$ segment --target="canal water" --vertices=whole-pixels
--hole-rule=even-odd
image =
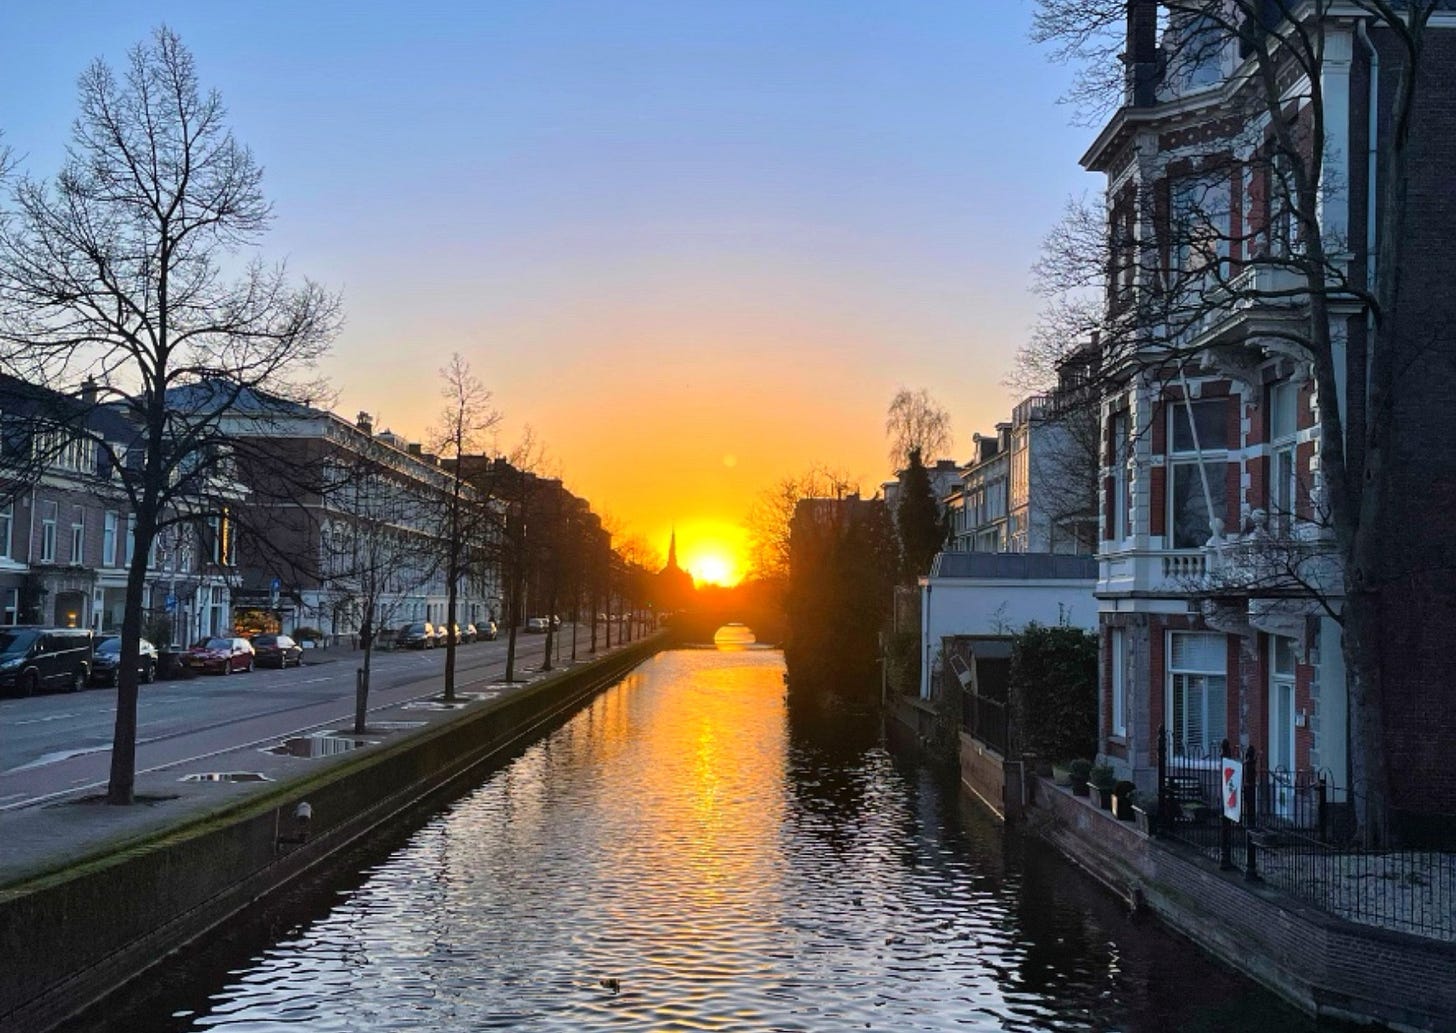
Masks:
[[[1275,999],[1146,919],[1138,918],[1039,842],[1006,834],[938,773],[892,757],[869,735],[802,727],[786,710],[781,653],[740,646],[666,652],[649,661],[545,739],[524,749],[456,803],[354,858],[357,864],[230,923],[224,933],[167,961],[157,972],[71,1027],[128,1031],[625,1030],[747,1031],[964,1030],[1289,1031],[1315,1028]]]

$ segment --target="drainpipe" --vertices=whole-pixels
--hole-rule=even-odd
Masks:
[[[1369,60],[1369,78],[1367,104],[1368,134],[1367,143],[1367,187],[1366,286],[1369,293],[1374,294],[1376,278],[1377,231],[1376,200],[1379,84],[1380,62],[1378,52],[1368,34],[1366,18],[1356,22],[1356,35],[1367,52]],[[1366,305],[1366,393],[1368,399],[1370,370],[1373,354],[1375,325],[1373,307]]]

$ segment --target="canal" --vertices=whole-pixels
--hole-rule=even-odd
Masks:
[[[1217,965],[1148,919],[1138,919],[1039,842],[1006,834],[939,774],[889,755],[872,736],[801,728],[785,710],[782,654],[760,647],[729,647],[660,653],[543,740],[523,749],[453,805],[358,851],[346,865],[238,919],[68,1028],[127,1031],[600,1030],[972,1030],[1283,1031],[1315,1028],[1264,991]]]

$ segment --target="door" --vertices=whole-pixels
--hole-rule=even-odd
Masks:
[[[1271,775],[1270,781],[1272,796],[1270,804],[1274,815],[1285,818],[1293,817],[1294,805],[1296,760],[1295,753],[1295,660],[1293,639],[1280,636],[1270,636],[1269,729],[1267,767]]]

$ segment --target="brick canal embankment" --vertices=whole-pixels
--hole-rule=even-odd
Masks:
[[[514,744],[544,731],[669,643],[661,634],[587,664],[577,665],[504,696],[471,707],[408,736],[339,758],[315,773],[270,786],[228,806],[160,830],[121,849],[0,890],[0,956],[6,959],[0,979],[0,1033],[31,1033],[50,1028],[254,902],[281,887],[363,835],[415,807],[450,797],[479,778],[491,759]],[[307,801],[313,813],[305,843],[291,843],[297,806]]]

